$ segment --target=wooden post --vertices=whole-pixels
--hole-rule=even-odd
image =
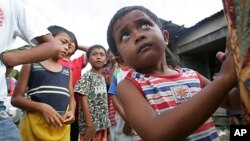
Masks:
[[[233,49],[236,66],[237,75],[238,75],[240,93],[243,105],[243,115],[245,120],[249,125],[250,121],[250,68],[250,0],[223,0],[224,11],[228,26],[227,47],[231,47],[231,49]]]

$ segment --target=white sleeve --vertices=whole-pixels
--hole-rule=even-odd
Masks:
[[[15,15],[17,19],[17,24],[15,31],[17,35],[18,36],[24,40],[32,44],[37,44],[37,42],[34,38],[51,33],[47,30],[48,25],[45,21],[47,20],[44,18],[43,18],[42,14],[37,12],[36,10],[32,9],[32,7],[28,7],[31,5],[27,5],[22,2],[23,1],[17,0],[16,0],[15,9]]]

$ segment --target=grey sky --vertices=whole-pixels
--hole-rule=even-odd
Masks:
[[[90,45],[98,43],[104,45],[107,49],[106,36],[106,32],[108,24],[111,18],[115,12],[119,9],[124,6],[133,5],[142,5],[148,8],[155,13],[159,17],[168,21],[170,20],[174,23],[180,25],[184,25],[185,27],[189,27],[195,24],[201,20],[214,14],[222,9],[222,0],[34,0],[23,0],[44,15],[51,25],[56,24],[64,27],[74,32],[75,33],[80,44]]]
[[[111,18],[116,11],[121,8],[125,6],[132,5],[141,5],[146,7],[156,14],[159,17],[165,20],[170,21],[170,20],[174,23],[179,25],[183,25],[186,27],[192,26],[200,21],[205,18],[208,17],[222,9],[222,0],[22,0],[30,5],[39,12],[42,13],[45,18],[48,22],[48,25],[57,25],[62,26],[73,32],[76,36],[78,40],[79,44],[86,45],[100,44],[108,48],[106,40],[106,32],[108,24]],[[20,40],[18,40],[14,46],[19,46],[25,43]],[[81,52],[76,52],[76,57]]]

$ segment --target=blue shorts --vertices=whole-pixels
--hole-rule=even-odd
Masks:
[[[241,117],[242,116],[241,112],[237,111],[235,111],[227,110],[227,114],[229,117],[232,116]]]
[[[0,141],[21,141],[18,129],[11,119],[8,115],[3,109],[5,108],[1,108],[5,106],[3,106],[3,102],[0,102]]]

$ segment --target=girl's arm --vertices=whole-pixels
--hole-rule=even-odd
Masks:
[[[62,124],[63,118],[50,106],[46,104],[33,101],[30,100],[24,97],[26,96],[24,95],[26,91],[29,79],[30,72],[31,66],[30,64],[24,64],[22,68],[20,74],[17,84],[15,88],[14,93],[11,99],[11,104],[16,107],[32,112],[38,111],[39,112],[43,113],[43,114],[45,117],[47,122],[53,125],[61,126]]]
[[[86,135],[85,133],[84,140],[93,140],[95,136],[96,131],[94,127],[92,118],[89,107],[88,102],[88,96],[84,95],[82,96],[81,97],[82,109],[83,115],[86,121],[88,127],[87,128]]]
[[[127,135],[130,135],[132,131],[132,128],[127,119],[125,113],[121,104],[118,98],[117,99],[117,95],[112,95],[111,98],[114,106],[116,110],[122,118],[123,119],[125,123],[123,127],[123,133]]]
[[[220,105],[222,108],[229,109],[236,111],[240,111],[241,109],[241,104],[242,106],[241,102],[239,89],[236,87],[234,87],[228,94],[221,103],[221,105]],[[203,83],[205,86],[209,84],[211,81],[209,80],[205,77],[201,75],[200,76],[202,82],[203,80]]]
[[[29,79],[30,74],[31,64],[27,64],[23,65],[21,70],[20,73],[19,78],[16,85],[13,96],[12,95],[11,103],[13,106],[29,111],[40,111],[41,109],[41,103],[36,102],[26,99],[24,93],[25,95]]]
[[[125,115],[125,113],[121,104],[120,103],[120,102],[116,95],[112,95],[111,98],[114,106],[116,110],[125,122],[126,120],[127,122],[127,119]]]
[[[87,51],[89,47],[84,45],[78,45],[78,49],[85,52]]]
[[[242,104],[240,96],[240,92],[238,87],[236,87],[232,89],[222,102],[221,105],[222,108],[229,109],[235,111],[241,111],[242,109]]]
[[[119,114],[125,122],[126,120],[127,122],[127,119],[125,115],[125,113],[121,104],[118,98],[117,97],[117,80],[116,76],[112,73],[113,74],[111,78],[112,78],[110,86],[108,92],[110,93],[109,95],[111,96],[112,102],[114,106],[114,107]]]
[[[202,89],[200,92],[187,101],[172,109],[163,113],[159,114],[156,112],[132,82],[128,80],[124,80],[118,84],[118,96],[120,100],[124,110],[129,122],[143,140],[147,141],[147,140],[151,141],[152,140],[163,141],[168,140],[173,141],[182,140],[193,132],[199,127],[213,114],[225,97],[228,92],[235,86],[237,81],[235,69],[233,61],[233,56],[231,53],[222,64],[221,75],[215,80]]]
[[[70,123],[74,122],[75,118],[74,113],[75,115],[76,102],[74,98],[73,86],[72,77],[72,72],[71,70],[70,77],[69,86],[68,86],[70,98],[69,103],[69,108],[67,112],[65,113],[64,118],[65,119],[64,122],[65,123],[69,124]]]

